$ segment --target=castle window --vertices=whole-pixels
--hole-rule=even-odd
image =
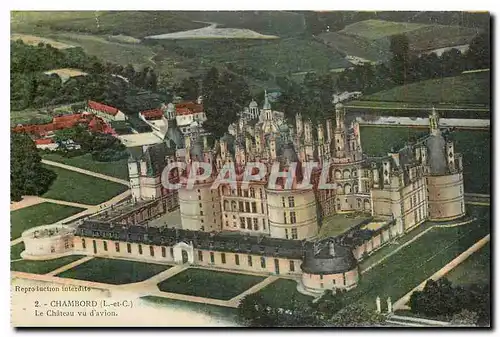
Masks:
[[[161,247],[161,249],[162,257],[165,258],[166,256],[166,248],[165,247]]]
[[[250,213],[250,204],[249,202],[245,202],[245,212]]]
[[[262,214],[265,214],[264,205],[265,204],[261,203],[261,208]]]
[[[288,239],[289,238],[288,233],[288,229],[285,228],[285,238]]]
[[[263,190],[261,187],[259,190],[260,195],[260,199],[263,199]]]
[[[239,210],[240,212],[244,212],[244,203],[241,201],[239,201]]]
[[[252,228],[252,219],[250,218],[246,218],[247,222],[247,229],[251,230]]]
[[[151,246],[150,244],[149,248],[150,252],[150,256],[154,257],[154,246]]]
[[[252,213],[257,213],[257,209],[256,202],[252,202],[251,206],[252,210]]]
[[[323,280],[323,275],[320,275],[320,280]]]
[[[290,260],[289,263],[289,268],[290,272],[294,272],[295,270],[295,265],[293,260]]]
[[[292,233],[292,239],[298,239],[298,237],[297,228],[293,228],[291,229]]]
[[[238,265],[240,264],[239,257],[239,255],[237,254],[235,254],[235,264]]]
[[[294,212],[290,212],[290,222],[291,224],[295,224],[296,222],[296,213]]]
[[[131,244],[129,243],[127,243],[127,251],[130,255],[131,251]]]
[[[260,259],[261,261],[261,268],[264,268],[262,269],[266,268],[266,261],[265,257],[262,256]]]
[[[255,198],[255,192],[254,188],[250,188],[250,196],[253,198]]]
[[[250,255],[248,255],[247,258],[248,265],[251,267],[253,266],[252,256]]]
[[[248,191],[249,190],[244,190],[243,193],[244,197],[248,197],[249,196]]]
[[[282,197],[282,206],[285,207],[286,207],[285,201],[285,197]]]
[[[289,198],[288,196],[289,207],[295,207],[295,203],[294,198],[295,197],[291,196]]]
[[[198,252],[198,261],[202,262],[203,260],[203,253],[200,249]]]
[[[82,238],[82,241],[81,239],[83,249],[86,249],[86,243],[84,238]]]
[[[116,242],[115,244],[115,248],[116,252],[120,252],[120,246],[119,242]]]
[[[103,241],[103,245],[104,251],[107,251],[108,249],[107,245],[107,241]]]
[[[240,227],[241,229],[245,229],[245,218],[241,217],[240,220]]]
[[[262,219],[263,229],[266,230],[266,222],[265,218]]]
[[[173,247],[170,247],[170,255],[173,260],[174,257],[174,251]]]
[[[201,208],[204,206],[200,203],[199,206]]]
[[[226,258],[225,253],[221,253],[221,260],[222,264],[225,264],[226,262]]]
[[[143,255],[142,254],[143,252],[142,249],[142,245],[138,244],[138,250],[139,254]]]
[[[210,252],[210,259],[211,263],[214,263],[215,261],[214,257],[214,253],[212,252]]]
[[[283,213],[284,219],[284,224],[287,224],[287,216],[286,212]]]
[[[258,221],[258,219],[257,218],[253,218],[253,224],[254,230],[257,230],[255,231],[259,230]]]

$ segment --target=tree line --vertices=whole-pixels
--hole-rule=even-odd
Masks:
[[[11,42],[11,110],[21,110],[29,108],[37,108],[91,99],[99,101],[105,99],[111,89],[109,81],[128,81],[129,84],[154,92],[158,90],[158,76],[152,68],[146,67],[136,71],[132,65],[123,66],[109,62],[101,62],[97,57],[87,55],[82,48],[70,48],[62,50],[53,47],[49,44],[40,43],[36,46],[27,45],[21,40]],[[47,75],[43,72],[61,68],[75,68],[84,72],[88,75],[73,77],[64,83],[57,74]],[[120,76],[126,79],[112,79],[112,77]]]
[[[350,302],[346,299],[345,292],[341,290],[334,294],[330,289],[316,302],[311,301],[306,303],[297,301],[293,296],[286,305],[279,307],[258,293],[250,294],[243,298],[238,307],[238,319],[242,325],[252,327],[371,327],[383,323],[386,318],[382,315],[360,303],[354,302]]]

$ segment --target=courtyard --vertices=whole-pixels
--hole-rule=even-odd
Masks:
[[[127,260],[109,259],[96,257],[73,268],[67,270],[57,275],[59,277],[75,279],[116,285],[140,282],[152,277],[157,274],[171,268],[167,265],[140,262]]]
[[[42,260],[38,261],[32,260],[21,260],[11,261],[11,271],[16,271],[28,273],[39,274],[46,274],[51,272],[70,263],[74,262],[84,257],[85,256],[79,255],[72,255],[49,260]]]
[[[370,217],[362,213],[359,214],[355,213],[350,214],[337,214],[329,216],[323,219],[323,223],[320,229],[318,237],[321,239],[329,237],[334,237],[342,234],[346,232],[350,229],[361,223],[366,220],[370,219]]]
[[[243,274],[202,269],[194,268],[190,268],[178,274],[159,283],[158,288],[163,292],[169,292],[187,295],[217,299],[224,300],[229,300],[255,285],[263,281],[266,277]]]

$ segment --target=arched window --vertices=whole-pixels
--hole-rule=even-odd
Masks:
[[[335,170],[335,177],[336,179],[340,179],[342,178],[342,174],[340,170],[336,169],[338,170]]]
[[[361,208],[361,199],[360,198],[356,199],[357,201],[357,207],[360,208]]]
[[[251,187],[250,190],[250,197],[255,198],[255,189]]]
[[[364,199],[364,208],[366,209],[370,209],[371,207],[369,199]]]
[[[350,194],[351,192],[351,185],[349,184],[345,184],[344,189],[344,193],[346,194]]]
[[[357,169],[352,169],[352,177],[357,177]]]
[[[229,209],[229,202],[228,200],[224,200],[224,211],[228,211]]]
[[[346,179],[350,178],[351,174],[349,170],[345,169],[343,172],[343,178]]]
[[[237,211],[237,204],[235,200],[231,201],[231,210],[234,211],[232,212]]]

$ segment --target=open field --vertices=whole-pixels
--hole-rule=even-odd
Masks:
[[[287,11],[209,11],[189,12],[183,11],[175,13],[180,13],[193,20],[198,21],[213,22],[217,23],[221,26],[229,28],[237,28],[250,29],[258,32],[264,34],[276,35],[281,37],[285,37],[301,35],[306,30],[304,15],[303,13],[299,13]]]
[[[419,82],[397,87],[370,95],[362,97],[362,101],[386,101],[417,103],[421,104],[444,103],[457,105],[464,104],[477,104],[490,105],[490,72],[473,73],[463,74],[458,76],[426,80]]]
[[[487,244],[451,271],[444,277],[448,278],[453,284],[461,285],[480,284],[490,284],[490,268],[492,267],[491,262],[491,246],[489,242]]]
[[[333,49],[345,54],[363,58],[373,62],[382,61],[386,61],[390,58],[389,45],[389,41],[385,39],[374,41],[375,40],[370,40],[360,36],[350,35],[343,34],[339,32],[327,32],[319,35],[318,39],[322,41]]]
[[[392,35],[403,34],[407,36],[409,41],[410,50],[416,52],[426,51],[446,47],[460,46],[468,44],[479,32],[479,30],[462,26],[413,23],[387,21],[381,20],[372,20],[374,19],[357,22],[349,25],[339,32],[340,34],[359,37],[379,42],[384,40],[387,42]]]
[[[106,201],[127,190],[127,186],[75,172],[51,166],[43,165],[47,168],[55,172],[57,177],[43,197],[91,205],[96,205]]]
[[[401,34],[415,30],[427,26],[426,24],[422,24],[399,22],[395,22],[380,20],[375,20],[371,19],[354,23],[347,26],[342,30],[340,32],[347,35],[351,35],[360,36],[365,38],[374,40],[394,35]]]
[[[11,271],[17,271],[29,273],[40,274],[45,274],[80,259],[85,256],[81,255],[72,255],[50,260],[40,261],[22,260],[11,262]]]
[[[215,24],[206,27],[185,31],[163,34],[144,37],[150,39],[209,39],[220,38],[224,39],[228,38],[239,39],[274,39],[279,37],[272,35],[264,35],[248,29],[230,28],[217,28]]]
[[[167,11],[107,11],[99,13],[97,17],[60,18],[48,21],[44,21],[44,24],[54,30],[78,32],[100,35],[108,34],[115,35],[121,34],[139,38],[150,35],[194,29],[206,26],[206,24],[194,22],[181,15]]]
[[[57,49],[63,49],[72,48],[76,46],[56,41],[52,39],[31,35],[25,34],[11,34],[11,40],[14,41],[21,39],[25,44],[36,46],[40,43],[49,44],[53,47]]]
[[[487,131],[456,130],[449,136],[455,141],[455,152],[463,154],[464,180],[464,184],[465,192],[472,193],[489,193],[490,189],[490,163],[491,133]],[[428,128],[391,127],[363,126],[360,131],[363,150],[368,156],[383,156],[394,147],[397,149],[402,147],[406,141],[428,134]]]
[[[38,204],[10,212],[11,220],[11,240],[21,236],[22,232],[30,228],[54,223],[84,210],[84,209],[68,206],[44,202],[45,203]]]
[[[143,281],[157,274],[170,268],[170,266],[164,265],[124,260],[98,258],[94,258],[86,262],[63,272],[57,275],[59,277],[69,278],[95,282],[113,284],[122,284],[133,283]],[[109,241],[107,249],[114,249],[114,246]]]
[[[390,296],[393,301],[398,299],[441,268],[490,232],[489,208],[482,208],[481,217],[477,220],[464,226],[434,228],[412,243],[387,259],[374,268],[362,275],[360,282],[356,288],[346,294],[346,301],[360,301],[371,307],[375,307],[375,297],[380,296],[382,300]]]
[[[264,277],[242,274],[199,269],[188,269],[158,284],[160,291],[177,293],[182,294],[203,297],[225,300],[228,300],[236,296],[265,279]]]
[[[247,42],[233,39],[233,43],[228,42],[224,44],[212,45],[214,44],[207,45],[207,41],[200,41],[197,48],[195,45],[196,41],[190,40],[191,47],[195,49],[204,50],[205,54],[200,57],[216,63],[227,63],[232,62],[241,65],[253,67],[257,69],[262,69],[272,74],[285,74],[289,72],[316,71],[327,71],[334,68],[340,68],[352,65],[342,57],[343,56],[319,42],[312,40],[296,38],[256,42],[251,44]],[[187,41],[183,41],[180,46],[187,45]],[[196,56],[192,61],[197,60]]]
[[[313,300],[313,297],[301,294],[297,290],[297,282],[293,280],[285,279],[279,279],[268,285],[258,292],[271,307],[277,307],[286,308],[294,303],[292,302],[297,302],[305,305],[309,303]]]
[[[141,44],[134,44],[127,42],[120,42],[116,41],[116,38],[96,35],[90,35],[74,32],[51,31],[44,34],[54,39],[81,47],[90,55],[92,55],[107,61],[120,64],[124,66],[128,64],[139,65],[152,65],[150,59],[154,56],[154,52],[148,47]]]
[[[54,153],[41,153],[42,159],[53,161],[95,172],[126,180],[128,180],[128,174],[127,159],[123,159],[118,161],[108,162],[101,162],[93,160],[91,154],[87,154],[82,156],[68,158]]]

